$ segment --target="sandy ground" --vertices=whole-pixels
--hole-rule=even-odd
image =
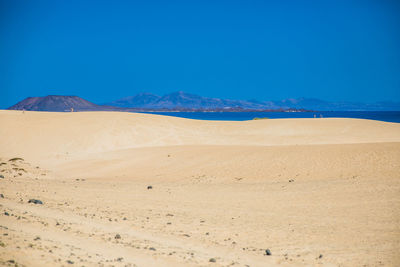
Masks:
[[[12,266],[304,266],[400,266],[400,124],[351,119],[292,119],[231,122],[200,121],[153,115],[110,112],[60,113],[0,111],[0,194],[0,264]],[[27,203],[31,199],[41,200],[43,204]],[[273,255],[266,255],[267,248]]]

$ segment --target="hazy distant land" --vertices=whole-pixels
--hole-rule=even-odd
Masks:
[[[51,95],[44,97],[29,97],[7,109],[14,110],[51,111],[70,111],[72,107],[76,111],[128,111],[133,112],[138,111],[142,112],[157,111],[217,111],[221,112],[268,111],[298,112],[311,111],[366,111],[370,110],[375,111],[396,111],[400,110],[400,102],[381,102],[373,103],[339,102],[330,102],[317,99],[304,98],[294,99],[289,99],[278,101],[244,100],[234,100],[204,97],[186,93],[179,91],[161,97],[150,93],[141,93],[137,95],[124,98],[104,104],[96,104],[76,96],[63,96]]]

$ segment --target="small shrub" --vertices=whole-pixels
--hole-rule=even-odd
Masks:
[[[13,158],[8,161],[11,161],[12,162],[20,160],[23,161],[25,160],[22,158],[15,157],[17,158]]]

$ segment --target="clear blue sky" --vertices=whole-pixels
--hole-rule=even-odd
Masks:
[[[105,102],[145,91],[162,94],[180,90],[205,96],[244,99],[274,100],[299,97],[313,97],[328,100],[339,100],[371,102],[377,100],[400,100],[400,1],[380,0],[282,1],[133,1],[40,1],[0,0],[0,108],[5,108],[29,96],[42,96],[50,94],[77,95],[97,103]]]

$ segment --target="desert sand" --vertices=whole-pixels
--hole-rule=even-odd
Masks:
[[[0,265],[23,266],[400,266],[400,124],[358,119],[279,119],[236,122],[220,121],[202,121],[146,114],[109,112],[54,113],[38,112],[0,111],[0,193],[4,195],[0,200]],[[42,204],[27,203],[31,199],[41,200]],[[272,255],[266,255],[267,248]]]

